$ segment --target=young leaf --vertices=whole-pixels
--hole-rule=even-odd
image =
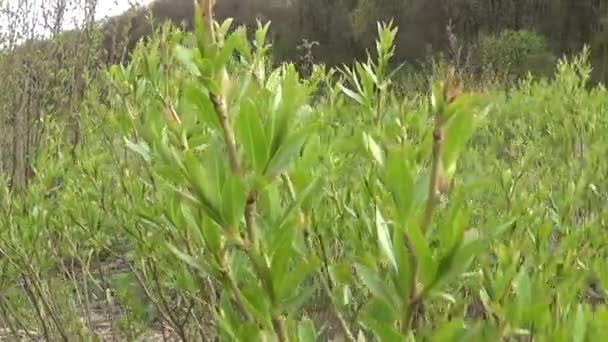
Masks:
[[[199,83],[193,80],[185,80],[183,84],[183,100],[194,108],[198,115],[199,123],[210,127],[217,130],[221,129],[218,117],[206,91],[205,92]]]
[[[573,334],[573,342],[582,342],[586,340],[587,331],[587,321],[583,307],[580,303],[577,308],[574,325]]]
[[[349,97],[354,100],[361,105],[364,105],[365,103],[364,99],[358,94],[342,85],[343,84],[339,84],[340,89]]]
[[[319,177],[315,177],[301,193],[297,195],[296,200],[289,205],[284,212],[281,217],[281,219],[278,223],[278,227],[282,227],[294,211],[300,208],[303,203],[312,196],[319,193],[322,183],[322,179]]]
[[[414,208],[415,202],[414,194],[415,192],[413,175],[409,165],[405,157],[401,154],[399,150],[391,150],[388,154],[386,173],[386,177],[387,187],[390,189],[392,196],[397,208],[397,214],[400,219],[400,223],[404,223],[408,221]]]
[[[315,327],[313,321],[307,318],[305,318],[298,323],[298,342],[316,342],[316,332]]]
[[[136,144],[132,142],[132,141],[125,138],[125,143],[127,147],[128,148],[133,151],[140,155],[146,162],[150,162],[151,159],[150,154],[150,149],[148,145],[144,142],[142,141]]]
[[[250,101],[245,101],[241,105],[241,110],[236,121],[236,125],[239,141],[242,145],[246,156],[254,170],[259,173],[263,172],[263,167],[268,163],[269,143],[268,138],[264,129],[262,121],[255,109],[255,104]]]
[[[445,132],[445,136],[444,147],[442,156],[442,162],[447,177],[451,178],[455,173],[458,154],[463,149],[474,130],[473,121],[473,113],[467,111],[463,111],[454,115],[448,123]]]
[[[393,247],[391,241],[391,235],[389,231],[389,228],[378,208],[376,208],[376,226],[380,247],[388,259],[392,267],[394,272],[398,272],[398,268],[396,260],[393,251]]]
[[[405,236],[403,230],[397,229],[393,229],[393,248],[397,264],[398,272],[393,275],[393,281],[401,299],[409,298],[410,292],[412,290],[410,281],[412,276],[410,266],[410,257],[406,248]]]
[[[193,268],[201,273],[201,275],[209,275],[214,277],[217,279],[221,279],[218,274],[215,270],[204,263],[195,259],[194,257],[182,252],[176,247],[168,242],[167,246],[170,251],[179,259],[189,266]]]
[[[376,161],[380,166],[384,166],[385,162],[385,155],[383,150],[382,149],[371,136],[364,132],[363,135],[363,140],[364,146],[371,154]]]
[[[432,342],[455,341],[461,341],[464,336],[466,331],[464,323],[460,320],[456,320],[451,322],[443,324],[436,332],[433,336],[431,340]]]
[[[313,272],[319,267],[317,259],[312,258],[309,260],[299,260],[295,266],[282,280],[278,285],[278,294],[279,298],[283,300],[293,296],[293,294],[297,293],[298,288],[305,279]]]
[[[241,178],[228,172],[227,178],[223,185],[222,194],[222,216],[225,222],[231,226],[236,227],[239,223],[242,217],[246,203],[247,191],[246,187]]]
[[[192,151],[187,151],[184,163],[187,170],[187,176],[195,191],[198,199],[207,213],[214,221],[223,226],[224,222],[221,215],[219,205],[219,192],[221,188],[211,180],[213,180],[211,174],[203,167]]]
[[[383,281],[379,278],[377,274],[365,266],[357,263],[355,267],[360,278],[374,296],[382,300],[388,305],[396,312],[396,304],[398,303],[398,299],[395,295]]]
[[[420,274],[420,280],[424,285],[429,284],[433,281],[436,275],[438,265],[436,263],[429,248],[428,243],[421,230],[418,224],[413,222],[407,226],[407,233],[411,241],[418,260],[418,267]]]
[[[308,130],[303,130],[292,134],[283,141],[276,152],[271,158],[265,170],[266,175],[278,175],[284,172],[287,168],[290,162],[299,156],[301,149],[309,135]]]
[[[399,333],[396,329],[394,325],[391,325],[373,320],[371,320],[365,323],[369,325],[374,334],[378,337],[378,341],[389,342],[402,342],[405,340],[404,336]]]
[[[195,61],[195,56],[194,51],[183,46],[177,45],[174,50],[174,55],[179,62],[184,65],[191,74],[196,77],[200,77],[201,73],[197,64]]]

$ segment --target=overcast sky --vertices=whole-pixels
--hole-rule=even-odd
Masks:
[[[23,12],[27,13],[28,22],[35,22],[36,32],[44,36],[48,35],[50,31],[45,23],[45,12],[52,13],[54,6],[58,3],[65,2],[67,5],[67,12],[62,26],[64,30],[69,30],[81,25],[84,19],[84,5],[87,0],[0,0],[0,34],[7,34],[9,19],[10,12],[14,12],[21,13],[17,16],[23,17]],[[146,4],[152,2],[152,0],[97,0],[96,17],[96,21],[107,17],[114,16],[122,13],[135,4]],[[34,4],[33,6],[24,4]]]

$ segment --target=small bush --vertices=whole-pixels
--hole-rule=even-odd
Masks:
[[[535,75],[542,76],[550,74],[555,63],[555,58],[550,51],[547,44],[546,39],[543,35],[533,31],[521,30],[505,30],[497,34],[485,34],[481,36],[478,45],[478,49],[479,61],[482,67],[487,71],[498,74],[503,74],[511,77],[520,78],[524,76],[529,72]]]

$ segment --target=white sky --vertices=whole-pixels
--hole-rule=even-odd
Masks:
[[[85,4],[88,0],[0,0],[0,45],[2,45],[2,36],[10,33],[9,27],[11,22],[11,18],[27,16],[27,22],[35,25],[35,31],[38,36],[48,36],[51,31],[49,25],[53,20],[52,18],[53,8],[60,3],[65,2],[67,6],[67,12],[64,17],[62,25],[63,30],[70,30],[82,25],[85,18]],[[149,4],[154,0],[97,0],[96,13],[95,18],[97,20],[121,14],[133,5]],[[20,23],[18,30],[24,33],[21,34],[17,33],[17,36],[24,37],[25,32],[31,32],[32,29]],[[10,11],[18,14],[11,17]],[[10,12],[6,12],[7,8]]]

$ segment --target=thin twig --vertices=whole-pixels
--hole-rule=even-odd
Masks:
[[[435,209],[441,192],[442,172],[441,157],[445,138],[444,133],[444,116],[441,108],[434,108],[435,112],[435,120],[433,134],[433,144],[432,149],[430,178],[427,201],[420,229],[423,234],[427,232],[431,225]],[[424,289],[420,294],[417,288],[418,268],[417,257],[411,239],[406,231],[404,237],[405,246],[409,254],[410,274],[410,291],[407,305],[404,305],[402,316],[401,329],[403,333],[409,332],[412,327],[412,319],[414,314],[422,304],[422,298],[424,294]],[[436,95],[441,96],[446,103],[450,103],[460,94],[460,90],[456,88],[454,83],[455,69],[451,68],[441,93]]]
[[[35,310],[37,316],[42,327],[44,337],[48,341],[50,341],[50,335],[49,330],[46,324],[46,320],[43,315],[40,307],[36,299],[36,297],[31,288],[28,279],[24,274],[22,275],[23,287]]]
[[[432,162],[428,196],[425,210],[423,220],[421,227],[423,234],[427,231],[431,223],[434,210],[437,203],[439,192],[438,186],[439,182],[441,162],[441,155],[443,147],[444,135],[442,124],[443,118],[442,113],[436,113],[436,125],[433,134]]]
[[[247,197],[245,209],[245,222],[247,230],[249,240],[255,253],[259,253],[259,240],[257,230],[257,226],[255,216],[256,211],[257,191],[253,190],[249,192]]]
[[[227,151],[231,168],[233,172],[238,174],[240,171],[240,164],[238,158],[238,151],[237,151],[235,134],[231,123],[231,119],[229,115],[226,101],[227,101],[223,94],[210,94],[210,98],[214,107],[220,123],[225,142],[227,146]],[[207,35],[208,42],[211,44],[215,44],[217,42],[215,32],[213,13],[214,0],[199,0],[200,7],[203,12],[203,19],[205,26],[205,31]],[[229,82],[227,72],[222,69],[222,82]]]

